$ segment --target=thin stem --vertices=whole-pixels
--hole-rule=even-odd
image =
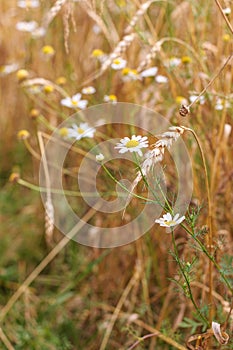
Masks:
[[[184,128],[192,133],[197,143],[201,156],[204,168],[206,186],[208,205],[208,227],[209,229],[207,237],[207,242],[209,250],[210,256],[212,256],[213,238],[212,217],[213,217],[212,210],[212,204],[210,192],[210,186],[207,168],[207,166],[204,154],[201,144],[196,133],[192,129],[184,127]],[[209,319],[210,323],[212,322],[213,312],[213,300],[212,296],[213,286],[213,281],[212,260],[209,260],[209,302],[211,306],[210,309]]]
[[[221,6],[221,5],[218,0],[215,0],[215,2],[217,5],[226,23],[232,34],[233,34],[233,29],[230,22],[229,21]]]
[[[233,54],[231,54],[224,63],[213,77],[205,87],[196,98],[196,99],[187,106],[185,107],[189,110],[191,106],[195,104],[200,98],[207,90],[209,87],[214,81],[221,73],[232,58],[233,56]]]
[[[178,252],[177,246],[175,240],[174,234],[174,230],[172,230],[172,239],[176,260],[179,266],[179,268],[183,276],[187,286],[188,290],[189,297],[193,304],[196,310],[201,318],[205,324],[206,325],[208,326],[208,321],[205,317],[200,311],[193,297],[191,288],[190,283],[186,274],[181,263]]]
[[[152,337],[158,336],[158,334],[156,333],[151,333],[153,334],[148,334],[140,338],[131,346],[126,350],[132,350],[134,349],[145,340]]]
[[[229,289],[232,295],[233,293],[233,289],[230,283],[223,272],[222,272],[221,268],[214,258],[209,252],[203,243],[188,229],[185,225],[181,223],[180,225],[184,228],[184,229],[196,242],[200,246],[202,250],[206,255],[212,262],[218,271],[225,283]]]
[[[147,198],[130,192],[127,187],[126,187],[117,180],[111,173],[103,163],[102,166],[105,171],[109,177],[123,189],[127,192],[134,196],[135,197],[143,200],[149,202],[154,203],[154,201]]]
[[[102,192],[95,193],[91,192],[80,192],[76,191],[64,190],[55,189],[51,188],[50,191],[55,194],[62,194],[70,196],[74,196],[81,197],[83,196],[88,197],[99,197],[99,195],[107,194],[111,195],[115,195],[116,193],[115,191],[109,192],[100,193]],[[16,182],[19,184],[34,191],[41,192],[46,192],[47,190],[47,188],[38,186],[28,182],[22,179],[20,179]],[[122,197],[124,197],[123,194]]]
[[[0,328],[0,338],[7,349],[8,350],[14,350],[14,348],[7,337],[3,331],[1,327]]]

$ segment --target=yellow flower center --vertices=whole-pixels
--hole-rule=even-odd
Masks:
[[[115,64],[119,65],[121,62],[121,60],[120,59],[116,59],[112,62]]]
[[[56,52],[55,51],[52,46],[48,45],[45,45],[42,49],[43,53],[47,55],[52,55]]]
[[[224,34],[223,37],[223,41],[227,42],[230,41],[231,38],[229,34]]]
[[[181,96],[177,96],[175,99],[175,100],[177,104],[181,104],[184,103],[185,99],[186,101],[185,97]]]
[[[53,86],[49,85],[45,85],[44,88],[45,93],[50,93],[54,91],[54,90]]]
[[[78,102],[74,100],[71,100],[72,105],[77,106]]]
[[[186,64],[191,63],[192,60],[191,57],[187,56],[183,56],[182,59],[181,58],[183,64]]]
[[[103,55],[105,53],[103,51],[99,49],[95,49],[92,53],[92,56],[95,57],[99,57]]]
[[[17,134],[17,136],[19,140],[23,140],[27,139],[30,135],[28,131],[26,130],[20,130]]]
[[[68,129],[64,127],[59,130],[59,134],[63,137],[66,137],[68,134]]]
[[[77,130],[79,134],[83,134],[85,131],[85,130],[79,127]]]
[[[128,75],[130,72],[130,68],[126,67],[122,70],[122,74],[124,75]]]
[[[110,101],[116,101],[116,99],[117,99],[115,95],[111,94],[113,95],[109,95],[109,97]]]
[[[18,80],[22,80],[27,78],[29,75],[28,71],[24,69],[21,69],[17,71],[16,75],[18,79]]]
[[[65,77],[61,76],[62,77],[58,77],[56,80],[56,82],[58,85],[62,85],[66,84],[67,81]]]
[[[139,145],[139,141],[135,140],[129,140],[126,144],[125,146],[128,148],[138,147],[137,146]]]
[[[169,221],[165,221],[166,224],[170,226],[172,225],[176,225],[176,222],[173,220]]]

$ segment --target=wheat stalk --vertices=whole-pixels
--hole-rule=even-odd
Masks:
[[[145,156],[146,158],[140,167],[140,171],[138,171],[137,176],[133,182],[133,183],[130,190],[130,194],[126,202],[126,208],[129,203],[131,199],[132,195],[131,194],[134,190],[137,185],[142,179],[143,177],[147,177],[152,168],[157,164],[157,163],[162,161],[164,157],[164,153],[166,148],[168,149],[172,146],[173,142],[175,142],[184,131],[183,127],[176,126],[172,126],[170,127],[169,127],[168,131],[161,134],[161,138],[155,143],[153,149],[147,152]]]
[[[140,18],[141,17],[142,17],[150,6],[155,0],[149,0],[142,4],[141,5],[134,16],[132,18],[130,21],[129,25],[126,27],[125,32],[127,34],[129,34],[133,29],[137,23]]]
[[[57,0],[54,5],[44,17],[42,20],[42,28],[47,29],[49,25],[56,16],[63,6],[68,0]]]
[[[46,242],[48,246],[52,246],[53,240],[54,222],[54,208],[52,202],[51,195],[51,191],[47,192],[47,196],[45,204],[45,236]]]

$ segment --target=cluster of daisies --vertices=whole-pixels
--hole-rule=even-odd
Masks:
[[[119,151],[119,153],[123,154],[127,152],[133,152],[139,155],[139,156],[143,156],[142,149],[149,147],[148,141],[148,137],[139,135],[132,135],[132,137],[125,137],[120,140],[120,142],[116,144],[115,149]],[[91,127],[88,123],[81,123],[78,125],[74,124],[70,127],[64,127],[59,130],[59,134],[64,138],[70,138],[78,141],[84,138],[93,138],[96,131],[95,127]],[[185,216],[179,217],[179,213],[173,216],[169,213],[165,213],[162,218],[154,220],[161,226],[170,228],[176,226],[182,222],[185,218]],[[104,155],[101,153],[96,155],[96,161],[101,163],[104,159]],[[166,144],[167,148],[170,144]]]
[[[119,152],[123,154],[127,152],[134,152],[141,156],[143,155],[142,150],[143,148],[147,148],[148,146],[148,140],[147,136],[133,135],[131,138],[127,137],[125,137],[119,141],[115,147]],[[180,216],[178,212],[176,215],[172,216],[171,213],[165,213],[162,218],[156,219],[155,222],[156,223],[160,224],[160,226],[170,228],[177,226],[185,220],[185,216]],[[162,134],[164,138],[158,141],[159,144],[160,142],[160,147],[170,147],[171,143],[171,138],[174,138],[174,135],[170,135],[171,133],[173,134],[178,133],[172,129],[172,130]],[[161,142],[165,142],[166,144],[161,145]],[[167,136],[166,140],[165,136]],[[101,159],[101,161],[105,158]]]
[[[97,130],[93,127],[90,127],[88,123],[81,123],[78,125],[74,124],[70,127],[69,128],[65,127],[60,128],[59,131],[60,136],[61,136],[66,139],[69,138],[76,140],[80,140],[84,138],[93,138],[96,131]]]

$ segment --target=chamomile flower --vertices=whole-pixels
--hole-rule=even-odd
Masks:
[[[122,71],[121,74],[122,72],[122,77],[123,81],[134,81],[140,79],[140,77],[137,71],[137,70],[129,68],[130,67],[125,67],[125,69],[124,67]]]
[[[44,36],[45,36],[46,32],[46,29],[42,27],[37,27],[31,34],[34,39],[40,38]]]
[[[102,153],[98,153],[100,154],[96,155],[96,161],[98,162],[102,162],[104,159],[105,158],[103,154]]]
[[[119,57],[119,58],[114,59],[111,65],[111,68],[115,70],[120,70],[126,67],[127,61]]]
[[[229,108],[231,106],[229,102],[223,99],[219,98],[218,97],[216,102],[215,109],[218,110],[223,110],[225,108]]]
[[[28,93],[34,95],[40,94],[42,92],[43,88],[42,86],[36,85],[32,85],[28,87],[27,90]]]
[[[73,124],[71,128],[68,128],[68,137],[73,138],[74,138],[77,140],[79,140],[86,137],[91,138],[93,138],[96,130],[95,128],[89,126],[88,123],[80,123],[80,125]]]
[[[162,227],[172,227],[176,226],[182,222],[185,218],[185,216],[181,216],[179,219],[179,213],[177,213],[173,218],[172,215],[169,213],[167,213],[162,216],[164,217],[155,220],[155,223],[157,223]]]
[[[231,8],[229,7],[227,7],[222,10],[225,15],[227,15],[231,14]]]
[[[155,81],[158,83],[163,84],[168,82],[168,78],[167,77],[162,75],[159,75],[155,77]]]
[[[43,91],[47,94],[52,93],[54,91],[54,87],[51,85],[47,85],[49,84],[45,85],[44,84]]]
[[[61,127],[63,128],[60,128],[58,132],[60,136],[64,138],[65,139],[68,137],[69,133],[69,129],[65,127]]]
[[[111,102],[112,104],[116,104],[117,102],[117,97],[113,94],[109,95],[105,95],[104,98],[104,102]]]
[[[183,56],[181,59],[182,63],[184,64],[188,64],[192,62],[192,58],[189,56]]]
[[[125,153],[129,151],[130,153],[135,152],[139,154],[141,156],[143,155],[141,149],[143,148],[147,148],[148,146],[148,140],[147,136],[141,137],[143,136],[137,135],[139,136],[133,135],[131,138],[127,137],[125,137],[122,139],[120,141],[114,148],[119,150],[119,153]]]
[[[186,98],[182,96],[176,96],[175,100],[178,105],[188,105],[188,102]]]
[[[84,94],[89,95],[93,94],[97,91],[96,90],[93,86],[89,86],[84,88],[83,88],[81,92]]]
[[[153,67],[151,67],[141,72],[140,76],[144,78],[147,77],[153,77],[157,74],[158,70],[159,69],[155,66]]]
[[[37,22],[35,21],[20,21],[16,23],[16,28],[18,31],[29,32],[33,32],[38,26]]]
[[[72,108],[76,109],[77,108],[81,109],[85,109],[88,103],[88,101],[86,100],[81,100],[81,95],[79,92],[71,97],[67,97],[63,99],[62,99],[60,103],[64,106],[69,107],[67,108]]]
[[[201,104],[202,106],[205,102],[205,98],[202,94],[197,101],[197,103]],[[189,96],[189,99],[192,104],[195,100],[196,100],[197,96],[198,95],[193,95]]]
[[[97,59],[100,63],[102,63],[107,59],[107,55],[100,49],[96,49],[92,51],[92,57]]]
[[[173,68],[178,67],[181,63],[181,59],[177,57],[170,57],[167,61],[166,60],[164,64],[165,66],[165,67],[169,68]]]
[[[19,69],[21,70],[18,70],[16,74],[18,81],[22,81],[28,78],[29,77],[29,73],[28,71],[24,69]]]
[[[36,8],[40,6],[40,4],[39,0],[18,0],[17,5],[18,7],[23,8]]]
[[[67,80],[64,76],[59,76],[56,80],[55,82],[57,82],[55,83],[61,86],[64,86],[67,82]]]
[[[224,42],[229,42],[231,40],[231,36],[228,34],[224,34],[222,38]]]
[[[11,63],[13,64],[4,65],[0,66],[0,76],[4,76],[14,72],[17,71],[18,67],[19,69],[19,65],[16,63]]]
[[[30,137],[30,133],[26,130],[22,129],[24,130],[20,130],[17,134],[17,138],[20,140],[24,140]]]
[[[46,59],[51,57],[54,56],[55,52],[54,48],[50,45],[46,45],[42,47],[42,53],[43,55]]]

